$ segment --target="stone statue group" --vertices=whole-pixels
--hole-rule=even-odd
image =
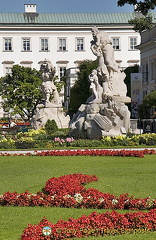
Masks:
[[[109,39],[109,35],[105,32],[104,31],[100,32],[97,28],[98,27],[93,27],[92,30],[93,39],[91,42],[91,49],[94,55],[97,56],[98,62],[98,68],[95,70],[93,70],[89,77],[89,79],[93,88],[93,93],[95,98],[94,102],[98,101],[98,98],[100,98],[99,100],[101,103],[101,91],[103,96],[105,94],[111,96],[115,95],[126,96],[126,90],[127,92],[126,86],[124,83],[125,74],[120,71],[118,67],[117,63],[114,58],[114,51],[111,40]],[[93,82],[95,86],[93,87]]]
[[[98,139],[104,136],[113,136],[125,134],[129,131],[130,125],[130,113],[125,103],[130,102],[130,98],[126,96],[127,90],[125,83],[124,84],[125,74],[120,71],[116,61],[114,57],[114,51],[111,40],[109,39],[109,35],[103,31],[99,31],[97,27],[92,27],[92,33],[93,39],[91,42],[91,49],[93,53],[97,58],[98,62],[98,68],[93,70],[89,76],[90,87],[92,90],[92,95],[87,99],[86,104],[81,105],[78,112],[74,116],[70,123],[70,134],[74,137],[91,138]]]
[[[77,113],[73,117],[69,123],[69,116],[65,116],[59,94],[53,80],[55,73],[55,69],[49,60],[45,60],[41,66],[42,76],[42,90],[44,103],[38,106],[36,113],[32,121],[33,127],[37,129],[45,125],[45,122],[49,119],[54,119],[58,125],[59,128],[65,128],[69,126],[69,134],[74,137],[79,138],[79,137],[84,138],[98,139],[104,136],[112,136],[125,134],[129,131],[130,125],[130,113],[125,103],[130,102],[130,98],[126,96],[127,92],[126,86],[124,82],[125,74],[121,72],[114,57],[114,51],[111,40],[109,39],[109,35],[103,31],[99,31],[97,27],[92,27],[92,33],[93,39],[91,42],[91,50],[98,60],[98,67],[92,71],[88,77],[92,91],[92,95],[87,99],[86,103],[81,105]]]

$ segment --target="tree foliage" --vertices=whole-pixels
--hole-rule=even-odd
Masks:
[[[137,65],[133,65],[135,66],[130,66],[125,69],[124,72],[126,75],[125,79],[124,81],[127,87],[127,97],[128,95],[131,99],[131,73],[138,73],[139,71],[139,66]],[[128,103],[127,105],[130,111],[131,111],[131,103]]]
[[[143,17],[138,16],[133,19],[132,19],[128,21],[132,26],[133,24],[133,29],[137,32],[141,33],[142,32],[145,30],[151,30],[154,26],[154,24],[152,22],[152,16],[148,15],[149,16],[141,16]]]
[[[45,130],[48,135],[50,135],[54,133],[58,130],[58,128],[57,124],[54,119],[50,120],[51,119],[48,119],[45,125]]]
[[[156,0],[146,0],[142,1],[134,0],[119,0],[117,2],[119,7],[120,6],[124,6],[126,4],[134,5],[136,6],[135,11],[140,12],[144,15],[147,15],[149,11],[150,10],[154,10],[156,6]]]
[[[138,32],[140,33],[145,30],[151,30],[154,26],[154,24],[152,22],[152,17],[149,13],[150,10],[154,10],[156,6],[156,0],[146,0],[142,1],[132,0],[118,0],[118,6],[124,6],[126,4],[135,5],[135,7],[134,11],[138,12],[138,13],[135,18],[128,21],[132,26],[133,24],[133,29]]]
[[[11,110],[13,115],[14,114],[19,114],[23,120],[28,121],[31,119],[34,114],[37,104],[39,104],[42,98],[41,87],[42,80],[41,79],[41,75],[40,71],[34,70],[36,69],[26,68],[18,65],[14,65],[12,69],[12,74],[9,74],[4,77],[0,78],[0,90],[3,101],[3,106],[5,111],[7,108],[7,111]]]
[[[124,81],[127,87],[127,96],[131,97],[131,73],[138,73],[139,71],[139,66],[137,65],[133,65],[135,66],[130,66],[125,69],[124,72],[126,75],[126,77]]]
[[[71,89],[70,101],[69,110],[70,113],[76,113],[81,104],[85,103],[87,99],[91,94],[90,89],[90,84],[88,80],[89,75],[93,69],[96,69],[98,65],[97,62],[97,60],[93,61],[89,60],[86,60],[81,63],[80,62],[79,68],[78,79],[75,84]]]
[[[156,91],[151,91],[153,92],[148,93],[143,100],[143,102],[139,107],[139,116],[142,118],[148,118],[152,117],[150,115],[150,111],[153,106],[156,106]]]

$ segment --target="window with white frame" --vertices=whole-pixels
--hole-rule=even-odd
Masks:
[[[129,48],[130,50],[134,50],[136,45],[137,45],[137,37],[130,37],[129,40]]]
[[[84,38],[76,38],[76,50],[79,51],[83,51],[84,49]]]
[[[4,61],[3,63],[2,61],[4,72],[4,76],[7,74],[12,74],[12,69],[14,62],[12,61]]]
[[[10,66],[5,66],[5,75],[10,74],[12,74],[12,67]]]
[[[66,68],[65,66],[64,66],[60,66],[59,69],[59,75],[60,81],[65,74]]]
[[[58,50],[62,51],[66,51],[67,49],[67,47],[66,38],[59,38],[58,41]]]
[[[114,50],[120,50],[120,38],[116,37],[115,37],[113,38],[112,39],[112,45]]]
[[[12,51],[12,38],[4,38],[4,51]]]
[[[31,50],[30,43],[30,38],[22,38],[22,51],[30,51]]]
[[[40,47],[41,51],[48,51],[49,49],[49,47],[48,38],[41,38],[40,40],[41,42],[40,43],[41,49]]]

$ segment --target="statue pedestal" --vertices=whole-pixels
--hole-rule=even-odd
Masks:
[[[123,103],[119,102],[116,102],[112,101],[114,102],[98,103],[93,103],[85,104],[81,105],[78,111],[74,116],[70,123],[70,129],[69,134],[74,137],[77,138],[81,137],[82,138],[99,139],[103,136],[109,136],[124,135],[129,131],[130,125],[130,113],[127,106]]]
[[[57,124],[58,128],[68,128],[69,126],[70,117],[69,116],[65,116],[65,114],[62,107],[55,107],[57,106],[52,107],[48,107],[38,106],[37,111],[36,109],[36,114],[34,116],[31,120],[31,126],[35,129],[41,129],[39,128],[44,127],[48,119],[51,120],[55,120],[56,124]]]

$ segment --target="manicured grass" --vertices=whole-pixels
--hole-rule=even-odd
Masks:
[[[118,196],[122,193],[128,193],[137,197],[142,198],[150,196],[155,199],[156,165],[156,155],[147,155],[143,158],[125,157],[90,157],[92,156],[52,157],[21,156],[15,157],[0,157],[1,168],[0,169],[0,195],[7,191],[15,191],[21,193],[27,190],[32,193],[35,193],[43,188],[47,180],[52,177],[57,177],[68,174],[76,173],[80,173],[92,175],[94,174],[99,178],[98,182],[88,184],[86,187],[91,187],[96,188],[103,192],[108,192]],[[19,240],[23,230],[27,225],[28,223],[37,224],[43,217],[47,217],[47,219],[55,223],[61,218],[66,220],[70,217],[77,218],[84,214],[89,215],[92,211],[104,212],[107,210],[87,209],[74,209],[37,207],[1,207],[1,217],[0,240]],[[127,240],[137,239],[142,240],[154,240],[156,237],[156,233],[155,233],[125,235],[119,236],[107,236],[94,238],[94,237],[88,239],[101,239],[118,240],[122,239]],[[123,213],[125,211],[119,211]]]

